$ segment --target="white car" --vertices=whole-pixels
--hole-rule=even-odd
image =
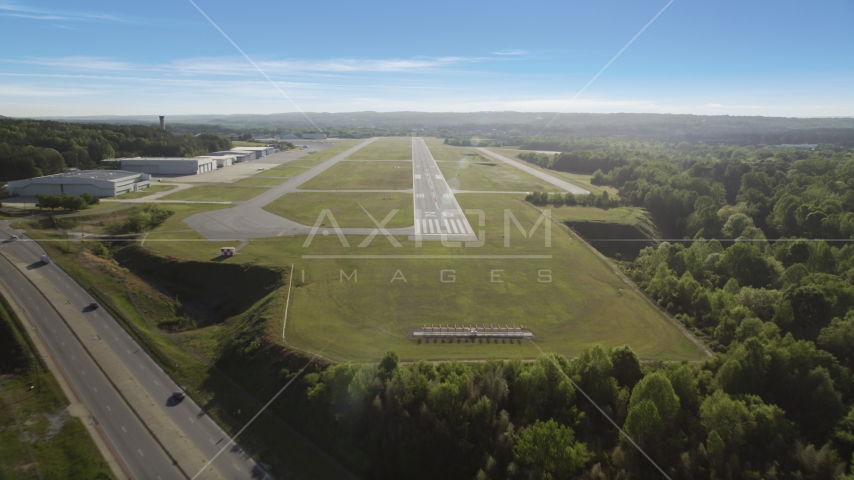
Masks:
[[[18,240],[18,236],[16,235],[11,235],[9,240],[12,241]]]
[[[51,263],[51,258],[47,255],[42,255],[41,257],[41,261],[45,264],[47,264]]]

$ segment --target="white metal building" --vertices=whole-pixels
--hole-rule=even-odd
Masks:
[[[217,166],[217,162],[212,158],[195,157],[191,158],[175,157],[136,157],[119,159],[121,169],[128,171],[138,172],[156,175],[193,175],[216,170]]]
[[[38,194],[58,195],[64,193],[72,195],[81,195],[85,192],[97,197],[110,197],[150,187],[150,174],[118,170],[82,170],[8,182],[7,189],[11,195],[26,196],[34,196]]]
[[[234,163],[240,163],[251,160],[255,152],[242,152],[234,150],[224,151],[213,152],[208,155],[213,157],[222,156],[230,156],[234,157]]]
[[[248,155],[247,161],[256,159],[260,157],[260,153],[256,151],[245,148],[239,147],[226,152],[226,153],[231,154],[239,154]],[[218,152],[210,154],[215,156]]]
[[[315,134],[303,134],[300,136],[304,139],[325,139],[327,138],[327,134],[319,133]]]
[[[275,147],[264,146],[266,147],[237,147],[231,150],[238,151],[244,151],[257,152],[257,156],[254,158],[260,158],[268,155],[274,153]]]
[[[217,168],[222,168],[230,166],[235,163],[236,163],[237,155],[219,155],[217,156],[212,155],[208,156],[201,156],[196,158],[210,158],[216,161]]]

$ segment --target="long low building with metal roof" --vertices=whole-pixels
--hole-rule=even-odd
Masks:
[[[87,193],[97,197],[110,197],[150,187],[150,175],[143,173],[118,170],[84,170],[82,171],[74,171],[14,181],[10,181],[7,186],[7,190],[11,195],[22,196],[34,196],[38,194],[58,195],[63,193],[73,195],[80,195]]]
[[[117,159],[122,170],[144,173],[161,176],[175,176],[194,175],[216,170],[217,168],[217,161],[211,158],[195,157],[190,158],[178,157],[136,157],[134,158],[127,158]]]

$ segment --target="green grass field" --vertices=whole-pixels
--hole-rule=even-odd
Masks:
[[[279,185],[293,177],[275,176],[254,176],[250,177],[247,177],[231,183],[231,185],[258,186],[265,186],[270,187]]]
[[[155,184],[143,190],[134,192],[127,193],[114,198],[120,200],[129,199],[133,199],[142,198],[158,193],[174,189],[177,186],[173,185],[159,185]]]
[[[310,158],[308,157],[304,157],[285,163],[278,167],[275,167],[271,170],[288,167],[306,167],[308,168],[316,166],[322,163],[329,158]]]
[[[404,247],[395,249],[386,238],[376,237],[366,248],[358,248],[364,237],[349,237],[350,248],[343,248],[336,236],[315,236],[306,248],[307,236],[281,237],[253,240],[228,262],[286,265],[296,264],[287,328],[288,344],[316,351],[331,341],[323,354],[337,360],[376,361],[389,348],[396,350],[404,360],[478,359],[489,358],[535,357],[538,351],[526,343],[419,343],[406,339],[409,331],[424,324],[523,324],[539,336],[537,343],[545,350],[575,357],[586,347],[598,343],[608,346],[630,345],[641,358],[651,360],[696,360],[704,357],[698,348],[643,298],[631,290],[614,273],[613,268],[575,238],[561,225],[564,213],[553,219],[551,247],[545,247],[542,225],[530,239],[523,238],[511,221],[510,248],[503,248],[504,211],[509,209],[526,229],[532,228],[540,210],[514,195],[466,194],[457,198],[463,209],[481,209],[485,214],[486,228],[478,228],[478,215],[468,215],[474,229],[487,231],[483,247],[445,248],[438,242],[426,242],[419,248],[405,238],[397,238]],[[210,252],[183,242],[157,244],[158,251],[192,259],[210,259]],[[440,259],[378,258],[307,258],[303,255],[424,255],[450,255]],[[463,255],[550,255],[550,258],[454,258]],[[457,281],[444,283],[440,281],[441,270],[453,270]],[[621,212],[587,209],[579,213],[620,216]],[[398,269],[405,279],[392,282]],[[546,284],[544,275],[548,269],[553,280]]]
[[[225,201],[236,202],[248,200],[266,191],[266,189],[257,187],[205,186],[197,186],[162,197],[161,200],[216,201]]]
[[[393,137],[391,138],[381,138],[376,140],[348,157],[349,160],[411,160],[412,156],[412,141],[411,137]]]
[[[336,189],[349,190],[403,190],[412,188],[412,162],[340,162],[303,184],[298,188],[308,190],[332,190]]]
[[[313,226],[324,209],[329,209],[341,228],[372,228],[376,226],[358,204],[365,208],[378,222],[382,222],[389,213],[396,208],[400,211],[384,226],[388,228],[409,227],[413,225],[413,200],[411,194],[385,193],[320,193],[301,192],[287,194],[264,207],[265,210],[308,226]]]
[[[493,161],[470,147],[457,147],[444,144],[443,139],[430,137],[424,139],[434,159],[438,161],[457,161],[465,159],[471,162],[476,161]]]
[[[555,189],[557,188],[525,172],[497,161],[488,163],[484,162],[471,163],[465,160],[453,163],[440,162],[436,164],[452,188],[462,190],[487,191],[530,191]]]
[[[4,337],[0,342],[5,350],[1,354],[6,361],[12,352],[21,352],[23,358],[17,371],[0,371],[0,383],[3,391],[0,395],[0,478],[6,479],[37,478],[36,468],[42,478],[109,478],[110,470],[80,419],[71,417],[67,410],[69,403],[55,378],[43,365],[39,366],[32,360],[34,352],[25,338],[26,334],[5,301],[0,301],[0,332]],[[19,427],[30,441],[26,444]],[[30,390],[30,385],[38,385],[36,389]],[[32,457],[27,449],[28,443]]]
[[[365,139],[345,139],[340,141],[337,144],[316,152],[316,153],[307,155],[295,161],[308,160],[327,160],[365,141]],[[287,165],[293,165],[294,161],[284,164]],[[309,151],[313,151],[310,147]]]
[[[586,174],[579,174],[548,169],[540,167],[536,165],[517,158],[518,154],[526,151],[513,149],[491,148],[489,150],[493,151],[508,158],[519,161],[525,165],[549,174],[557,178],[565,180],[587,190],[597,194],[607,191],[611,195],[618,195],[618,190],[612,187],[606,186],[601,186],[593,185],[590,181],[591,176]]]
[[[253,176],[256,177],[263,177],[267,176],[280,177],[290,177],[298,175],[308,170],[308,168],[304,167],[296,167],[289,164],[285,164],[258,173]]]

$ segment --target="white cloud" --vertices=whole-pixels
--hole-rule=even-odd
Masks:
[[[80,12],[71,12],[56,10],[48,10],[35,8],[27,6],[21,6],[10,2],[0,1],[0,16],[4,16],[33,19],[55,21],[99,21],[124,22],[125,20],[114,15],[98,13]]]
[[[524,55],[528,53],[527,51],[519,49],[505,49],[501,50],[492,52],[493,55],[508,56],[520,55]]]
[[[107,58],[82,56],[68,56],[66,57],[49,57],[29,58],[14,63],[23,63],[32,65],[45,66],[68,69],[77,70],[114,71],[121,71],[138,70],[142,68],[129,63],[116,61]]]
[[[465,57],[415,57],[409,58],[375,59],[360,59],[346,58],[311,60],[307,59],[272,60],[256,60],[256,64],[268,74],[318,73],[333,74],[362,73],[422,73],[441,70],[479,62],[483,58]],[[134,64],[101,57],[71,56],[67,57],[46,57],[30,58],[12,62],[74,70],[93,71],[142,71],[172,73],[184,75],[243,75],[256,76],[258,72],[249,64],[241,58],[209,58],[203,57],[182,59],[160,64]]]
[[[0,84],[0,96],[27,97],[66,97],[84,95],[93,95],[101,92],[89,89],[73,88],[41,87],[28,85],[8,84],[4,85]]]

